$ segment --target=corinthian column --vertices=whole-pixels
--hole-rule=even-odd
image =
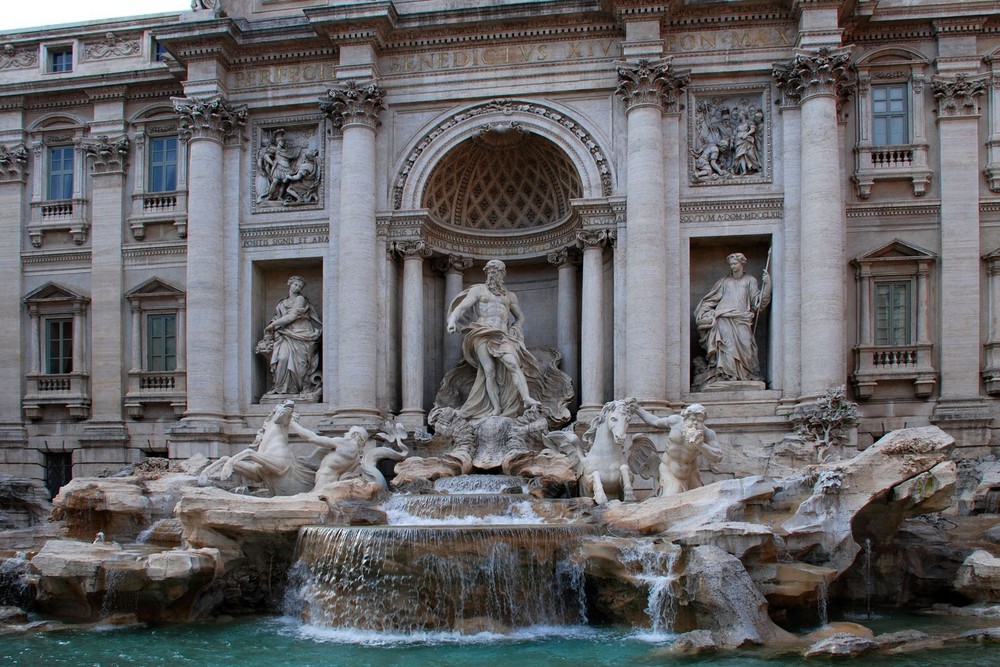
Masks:
[[[7,390],[0,393],[0,442],[24,443],[26,439],[22,426],[21,411],[22,390],[20,384],[24,371],[37,375],[39,363],[39,321],[36,313],[30,317],[31,329],[27,349],[30,356],[25,365],[22,355],[21,327],[23,303],[21,299],[21,244],[17,241],[23,232],[21,213],[25,206],[28,157],[28,151],[23,142],[12,145],[0,145],[0,234],[7,241],[0,246],[0,282],[7,286],[7,297],[0,300],[0,347],[6,352],[0,356],[0,377],[7,377]]]
[[[431,254],[423,241],[402,241],[395,244],[395,249],[403,258],[402,327],[402,348],[401,352],[402,364],[402,407],[399,417],[401,422],[409,429],[422,427],[424,422],[423,398],[424,390],[424,317],[423,260]]]
[[[179,115],[181,132],[188,141],[189,177],[188,202],[187,273],[187,320],[198,324],[187,329],[187,419],[218,419],[224,415],[225,347],[225,273],[222,259],[225,255],[224,234],[224,191],[218,186],[223,169],[223,148],[226,139],[239,134],[247,119],[246,106],[230,106],[219,94],[208,97],[173,98],[175,109]]]
[[[603,252],[608,240],[608,233],[604,230],[582,230],[577,233],[578,246],[583,249],[583,276],[581,302],[581,356],[580,409],[583,413],[599,411],[604,404],[605,372],[605,353],[606,343],[604,335],[604,328]]]
[[[578,358],[579,354],[580,336],[578,325],[580,302],[578,294],[576,275],[576,261],[567,247],[547,254],[547,261],[558,268],[557,296],[557,346],[561,359],[561,368],[572,379],[579,392]]]
[[[801,390],[803,398],[815,398],[830,388],[844,384],[847,372],[845,218],[842,197],[837,108],[847,91],[846,67],[849,59],[849,50],[823,47],[815,51],[801,51],[788,63],[775,68],[774,74],[787,100],[798,100],[800,109],[800,202],[801,236],[799,262],[803,272],[801,284]]]
[[[668,317],[667,273],[668,235],[664,228],[666,220],[663,111],[675,108],[679,94],[687,84],[687,76],[671,74],[669,59],[654,62],[643,59],[633,63],[619,63],[617,94],[624,99],[627,111],[627,226],[624,246],[627,271],[625,320],[626,372],[625,385],[627,394],[648,405],[665,405],[667,394],[667,359],[666,336]],[[670,132],[677,132],[677,123],[671,123]]]
[[[378,415],[376,400],[378,270],[376,264],[379,260],[376,238],[375,199],[375,134],[379,123],[378,114],[384,107],[384,91],[373,82],[361,83],[351,80],[330,90],[319,106],[343,132],[337,291],[337,366],[338,382],[335,415],[337,421],[359,421],[376,424]]]
[[[445,274],[445,294],[444,305],[446,314],[451,304],[462,290],[464,271],[471,267],[473,263],[471,258],[454,255],[448,255],[441,267]],[[462,359],[462,341],[460,336],[446,336],[443,341],[444,374],[456,366]]]

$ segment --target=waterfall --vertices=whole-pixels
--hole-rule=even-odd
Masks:
[[[331,628],[410,633],[425,631],[499,631],[541,625],[582,623],[579,590],[568,590],[583,579],[559,565],[574,537],[590,532],[587,526],[565,525],[518,526],[439,526],[305,527],[299,532],[298,561],[292,572],[290,611],[299,612],[308,623]]]
[[[527,493],[524,479],[520,477],[503,475],[460,475],[462,476],[440,478],[434,482],[435,492],[445,494],[499,494],[507,492],[513,488],[523,493]]]
[[[636,569],[635,578],[647,584],[649,589],[647,600],[646,613],[650,621],[650,631],[655,634],[665,634],[673,632],[677,608],[674,590],[679,574],[675,568],[680,552],[678,548],[666,550],[660,548],[650,540],[636,542],[634,547],[622,550],[622,564]]]
[[[461,495],[394,495],[382,504],[390,525],[521,525],[565,523],[571,519],[575,505],[573,501],[542,500],[518,494],[465,494]]]
[[[820,627],[828,625],[829,621],[828,610],[828,583],[824,580],[820,582],[817,588],[817,611],[819,619]]]
[[[864,571],[863,575],[866,610],[866,618],[870,620],[872,616],[871,600],[873,591],[872,554],[872,543],[871,538],[866,538],[864,542]]]
[[[166,519],[158,519],[149,526],[141,531],[136,538],[135,543],[138,544],[147,544],[149,539],[155,531]]]

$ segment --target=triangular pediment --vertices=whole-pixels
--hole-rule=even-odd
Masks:
[[[128,299],[137,299],[159,297],[173,297],[182,296],[185,294],[183,290],[157,277],[153,277],[145,281],[125,294]]]
[[[856,258],[855,261],[861,263],[883,260],[932,260],[937,258],[935,253],[915,245],[907,243],[899,239],[894,240]]]
[[[26,303],[36,303],[43,302],[47,303],[58,302],[89,302],[89,296],[68,287],[50,281],[30,292],[22,299]]]

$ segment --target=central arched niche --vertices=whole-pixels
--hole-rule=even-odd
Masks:
[[[434,168],[423,192],[421,205],[440,223],[468,231],[532,235],[533,231],[555,225],[567,219],[571,214],[570,199],[582,197],[583,188],[579,174],[568,156],[549,139],[522,129],[515,123],[489,125],[475,136],[463,141],[448,152]]]
[[[526,319],[525,342],[531,348],[558,348],[558,270],[547,258],[548,253],[574,240],[580,219],[570,200],[582,198],[585,190],[580,173],[568,154],[553,141],[512,121],[488,123],[442,155],[430,172],[421,193],[420,207],[427,210],[431,223],[424,228],[429,247],[441,254],[455,254],[475,260],[463,275],[464,288],[485,281],[483,267],[490,257],[504,260],[507,266],[506,287],[516,293]],[[436,355],[449,303],[428,303],[429,325],[427,358],[435,360],[425,366],[425,402],[429,406],[444,374],[449,370]],[[443,278],[437,288],[425,289],[425,294],[443,291]],[[574,388],[579,378],[573,377]]]

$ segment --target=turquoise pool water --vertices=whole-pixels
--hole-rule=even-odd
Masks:
[[[795,655],[777,655],[761,649],[716,653],[707,656],[680,658],[666,652],[670,636],[582,627],[534,628],[512,636],[481,635],[470,637],[442,634],[403,637],[327,631],[306,626],[287,618],[259,617],[231,621],[155,627],[102,628],[0,636],[0,665],[51,666],[235,667],[273,665],[331,667],[393,667],[397,666],[466,667],[483,664],[492,667],[525,667],[554,665],[593,666],[696,665],[733,666],[829,664],[825,661],[805,660]],[[862,657],[848,661],[851,666],[993,666],[1000,663],[1000,646],[964,644],[939,650],[900,656]],[[905,628],[918,628],[933,633],[974,625],[965,619],[892,619],[877,620],[867,624],[879,633]]]

